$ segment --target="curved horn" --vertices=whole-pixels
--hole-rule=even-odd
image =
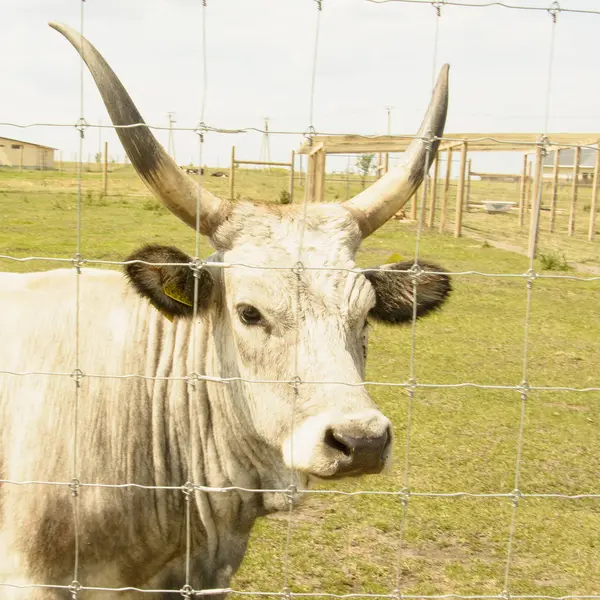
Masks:
[[[162,201],[171,212],[191,227],[196,228],[197,198],[200,193],[200,208],[199,229],[202,234],[210,236],[227,216],[231,209],[230,203],[203,189],[182,171],[157,140],[147,126],[128,128],[117,128],[116,131],[125,150],[136,170],[149,189]],[[130,125],[144,122],[140,114],[123,85],[99,52],[81,35],[66,25],[50,22],[50,26],[65,36],[83,58],[93,77],[112,121],[115,126]]]
[[[412,140],[405,153],[405,163],[391,170],[379,180],[353,198],[342,204],[357,220],[365,238],[385,223],[408,201],[422,182],[425,170],[428,170],[436,155],[440,140],[435,140],[427,157],[427,143],[421,138],[430,135],[441,137],[444,129],[448,103],[448,79],[449,65],[443,65],[427,111],[416,138]],[[425,165],[427,158],[429,164]]]

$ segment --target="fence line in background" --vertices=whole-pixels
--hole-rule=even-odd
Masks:
[[[573,280],[587,282],[599,281],[600,277],[585,277],[565,275],[544,275],[535,271],[534,261],[543,187],[543,159],[551,147],[556,147],[556,153],[552,201],[555,207],[559,150],[573,147],[578,158],[582,147],[596,151],[592,208],[588,238],[593,240],[600,156],[596,145],[553,143],[548,133],[535,142],[489,138],[470,138],[445,136],[440,139],[461,146],[460,171],[457,189],[455,235],[460,236],[462,212],[465,202],[469,203],[469,192],[472,173],[468,160],[468,145],[484,140],[536,150],[536,167],[533,186],[529,162],[526,155],[521,182],[519,216],[521,226],[531,203],[529,269],[524,273],[485,273],[474,271],[454,272],[453,276],[505,277],[523,279],[526,289],[524,324],[522,381],[517,384],[479,384],[472,382],[445,384],[419,382],[416,377],[416,338],[417,292],[422,271],[419,266],[420,239],[425,226],[433,227],[437,194],[439,155],[435,162],[429,217],[425,223],[429,181],[427,169],[419,196],[412,199],[411,213],[417,223],[413,268],[402,272],[411,274],[413,290],[413,310],[411,328],[410,374],[407,382],[387,382],[367,381],[355,384],[335,381],[300,381],[298,366],[298,339],[295,345],[295,375],[289,380],[251,380],[238,377],[226,378],[200,375],[200,365],[194,364],[195,372],[182,377],[148,377],[137,374],[103,375],[83,373],[79,353],[79,277],[83,269],[92,265],[124,265],[142,261],[106,261],[84,258],[81,253],[82,221],[83,140],[87,129],[91,127],[116,129],[111,125],[91,125],[84,118],[83,63],[80,59],[80,116],[76,124],[39,123],[26,125],[4,122],[0,126],[29,127],[75,127],[79,137],[77,181],[77,249],[73,258],[33,257],[20,258],[0,254],[0,260],[23,262],[32,261],[55,261],[73,266],[77,278],[76,297],[76,358],[73,372],[0,371],[0,375],[22,377],[41,375],[70,377],[74,380],[73,433],[73,479],[65,482],[0,480],[0,484],[66,486],[71,488],[75,537],[73,581],[69,586],[43,583],[27,585],[0,583],[0,587],[30,589],[68,590],[74,600],[80,591],[170,593],[187,597],[223,593],[253,596],[303,597],[412,599],[441,600],[505,600],[509,598],[524,600],[600,600],[600,595],[570,595],[560,596],[511,594],[510,589],[513,542],[517,527],[517,513],[520,502],[529,499],[556,499],[573,501],[600,498],[600,492],[573,494],[522,492],[519,488],[528,396],[532,392],[600,392],[600,387],[593,386],[585,388],[531,385],[528,380],[529,332],[534,285],[537,279]],[[135,482],[117,483],[86,483],[78,479],[78,411],[81,383],[85,378],[171,380],[185,380],[196,390],[195,382],[206,381],[226,384],[236,381],[252,383],[287,383],[296,389],[295,406],[299,386],[305,384],[396,387],[407,392],[407,429],[401,490],[362,490],[348,492],[332,489],[307,490],[296,488],[292,480],[286,489],[262,490],[237,487],[209,487],[193,482],[191,472],[186,482],[176,486],[139,485]],[[505,390],[519,394],[521,405],[512,491],[494,492],[445,491],[419,492],[410,489],[410,462],[412,407],[414,399],[421,389],[468,389]],[[79,583],[79,490],[84,487],[120,489],[169,490],[186,495],[186,576],[182,589],[156,590],[134,588],[88,587]],[[291,590],[290,552],[295,499],[297,495],[326,494],[349,496],[375,495],[397,497],[402,503],[402,519],[397,549],[396,588],[387,594],[335,594],[324,592],[297,593]],[[513,503],[508,533],[503,588],[498,594],[480,595],[443,594],[439,595],[403,594],[400,561],[404,548],[404,532],[410,498],[498,498]],[[285,494],[289,501],[282,591],[244,591],[231,588],[195,590],[190,585],[191,528],[190,507],[194,493],[227,493],[232,491],[263,492],[268,491]],[[543,8],[496,2],[481,4],[439,0],[366,0],[373,3],[393,2],[431,5],[437,12],[434,69],[437,61],[437,39],[442,6],[473,8],[498,7],[521,10],[546,11],[552,18],[553,33],[558,14],[562,12],[597,15],[600,11],[561,8],[557,2]],[[260,128],[224,129],[205,125],[204,120],[207,84],[206,27],[206,0],[202,2],[203,83],[200,122],[194,127],[147,127],[158,130],[194,131],[199,137],[199,167],[201,167],[205,133],[239,134],[253,131],[267,133]],[[317,18],[312,63],[308,129],[303,132],[269,130],[270,134],[305,135],[311,144],[316,134],[313,121],[322,0],[316,0]],[[243,268],[274,270],[291,270],[288,266],[264,267],[233,263],[212,263],[199,258],[199,230],[200,194],[197,196],[196,254],[188,267]],[[453,147],[445,148],[447,158],[439,227],[443,233],[446,227]],[[300,289],[299,265],[308,270],[357,272],[376,271],[381,269],[342,269],[326,267],[306,267],[302,266],[303,238],[301,234],[298,250],[298,264],[293,268],[298,278],[297,294]],[[550,99],[554,35],[551,42],[545,116],[547,124]],[[578,183],[574,175],[569,233],[574,231]],[[236,159],[233,149],[230,186],[233,197],[236,164],[250,164]],[[424,139],[429,153],[436,138],[427,133],[423,136],[402,136],[408,139]],[[290,194],[293,198],[294,153],[290,163],[272,163],[291,168]],[[80,1],[80,31],[83,36],[85,0]],[[305,194],[302,208],[305,222],[309,196]],[[299,309],[296,302],[296,332],[300,318]],[[107,150],[105,145],[105,194],[107,183],[106,174]],[[193,297],[198,298],[198,284],[196,279]],[[358,135],[365,140],[381,136]],[[291,415],[292,432],[294,427],[294,405]],[[199,168],[198,179],[201,183],[203,174]],[[143,123],[123,127],[148,126]]]

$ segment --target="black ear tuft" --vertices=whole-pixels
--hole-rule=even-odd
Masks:
[[[129,280],[138,293],[146,298],[160,311],[170,317],[179,316],[192,316],[193,312],[194,288],[194,274],[189,265],[193,259],[175,247],[156,245],[146,245],[133,253],[126,261],[145,261],[141,263],[133,263],[126,265],[125,271]],[[206,308],[210,300],[213,284],[212,276],[205,268],[198,272],[198,283],[197,302],[198,310]],[[145,263],[182,263],[178,265],[143,264]]]
[[[411,261],[380,266],[381,271],[368,271],[363,274],[372,284],[376,294],[376,304],[369,314],[375,319],[390,323],[411,322],[413,313],[413,275],[409,272],[394,272],[398,271],[409,271],[413,265]],[[419,266],[422,270],[417,277],[417,316],[420,317],[441,306],[447,298],[451,291],[451,281],[444,269],[433,263],[419,261]]]

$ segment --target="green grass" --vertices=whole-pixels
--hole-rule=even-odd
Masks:
[[[410,497],[404,516],[400,497],[364,495],[350,497],[314,493],[293,514],[289,552],[292,591],[341,593],[389,593],[399,586],[404,594],[498,594],[503,590],[513,503],[507,498],[454,498]],[[515,483],[522,399],[516,390],[460,388],[418,388],[413,401],[408,460],[408,488],[413,492],[442,492],[511,493]],[[416,332],[416,378],[420,383],[516,385],[522,382],[527,288],[524,279],[467,275],[454,278],[453,296],[443,310],[419,322]],[[522,498],[518,504],[508,584],[511,594],[598,594],[600,590],[600,499],[534,499]],[[533,391],[527,396],[519,489],[528,493],[578,494],[600,492],[600,392]],[[529,333],[527,378],[530,386],[599,387],[600,282],[540,279],[534,281]],[[130,167],[111,173],[111,196],[100,197],[101,175],[85,173],[82,200],[82,250],[84,256],[119,261],[140,244],[153,241],[193,248],[194,233],[165,211],[144,189]],[[76,183],[72,173],[22,173],[0,171],[0,253],[18,256],[51,255],[70,258],[75,251]],[[241,590],[281,591],[285,584],[285,551],[289,516],[278,515],[261,520],[254,530],[244,563],[232,585]],[[500,250],[479,241],[423,231],[420,254],[454,271],[472,270],[487,273],[524,273],[529,266],[525,256]],[[404,488],[409,398],[402,388],[372,386],[370,392],[394,426],[396,439],[394,466],[389,474],[319,485],[320,489],[397,491]],[[367,380],[384,382],[404,382],[410,374],[411,329],[374,325],[371,332]],[[382,264],[393,252],[410,259],[414,253],[416,230],[414,224],[392,221],[365,241],[357,260],[363,266]],[[247,171],[237,179],[240,196],[277,202],[288,181],[286,172]],[[486,239],[505,239],[502,228],[514,217],[468,213],[465,219],[487,218]],[[56,266],[48,262],[17,263],[0,259],[0,270],[36,270]],[[556,234],[568,259],[583,260],[566,236]],[[345,198],[345,182],[327,185],[328,199]],[[230,182],[207,177],[206,184],[215,192],[226,193]],[[202,253],[211,251],[203,239]],[[295,202],[303,193],[297,185]],[[352,194],[361,188],[354,180]]]

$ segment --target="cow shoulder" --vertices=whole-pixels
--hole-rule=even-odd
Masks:
[[[413,282],[416,281],[417,316],[420,317],[441,306],[446,300],[451,291],[451,281],[444,269],[433,263],[419,261],[420,270],[416,274],[412,272],[413,262],[403,262],[384,265],[377,267],[378,271],[365,271],[364,275],[370,282],[374,289],[376,297],[376,303],[370,313],[371,317],[377,320],[392,323],[411,322],[413,314]]]
[[[196,297],[197,310],[201,311],[209,305],[212,296],[213,286],[213,278],[207,269],[194,270],[192,258],[175,247],[159,245],[146,245],[136,251],[126,259],[128,263],[125,268],[126,275],[134,288],[139,294],[146,298],[160,311],[170,317],[192,317],[194,310],[194,298]],[[198,284],[195,292],[195,279],[194,272],[196,272]]]

